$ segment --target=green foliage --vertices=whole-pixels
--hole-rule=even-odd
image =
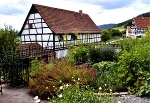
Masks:
[[[109,45],[100,45],[96,47],[94,46],[90,48],[89,49],[89,57],[91,62],[93,63],[97,63],[103,61],[113,61],[115,57],[115,48],[113,46]]]
[[[149,69],[150,53],[150,47],[149,42],[147,36],[141,39],[142,40],[137,39],[133,40],[130,39],[121,41],[121,45],[122,51],[120,57],[119,55],[119,59],[118,66],[119,64],[118,71],[118,75],[119,77],[122,82],[123,86],[127,88],[129,91],[130,92],[134,93],[139,96],[146,95],[148,96],[150,92],[150,86],[146,85],[149,83],[150,83],[149,77],[150,77]]]
[[[87,46],[82,43],[78,43],[78,46],[70,46],[70,47],[68,51],[68,55],[67,56],[69,60],[72,64],[80,64],[84,63],[88,61],[88,46]]]
[[[5,28],[1,28],[0,31],[0,45],[1,43],[0,48],[0,52],[9,51],[13,49],[13,50],[18,46],[20,41],[19,40],[17,37],[17,35],[18,31],[14,30],[11,26],[5,26]]]
[[[22,71],[21,67],[21,63],[18,58],[17,56],[16,47],[17,49],[20,43],[19,38],[18,40],[17,35],[18,31],[17,31],[10,26],[7,26],[6,24],[5,28],[0,28],[0,53],[3,53],[4,55],[1,59],[0,57],[0,62],[1,66],[3,66],[2,70],[5,75],[6,73],[8,77],[5,79],[9,79],[6,81],[10,82],[10,85],[13,86],[18,86],[22,84],[24,82],[23,77],[25,75],[20,75],[20,74]]]
[[[23,59],[19,59],[19,57],[18,57],[16,52],[13,50],[10,51],[6,53],[5,52],[3,56],[0,60],[0,64],[2,68],[1,67],[2,74],[0,75],[4,76],[4,81],[8,83],[8,85],[12,86],[13,87],[20,86],[18,87],[22,86],[26,86],[28,83],[26,79],[27,77],[28,79],[27,71],[24,70],[26,69],[22,67],[25,67],[21,65],[24,65],[24,63]]]
[[[131,26],[132,24],[132,20],[130,20],[125,23],[127,24],[124,24],[124,27],[126,30],[127,26]]]
[[[104,42],[108,41],[111,37],[111,35],[109,31],[107,30],[103,30],[101,36],[101,40]]]
[[[38,67],[34,66],[33,69],[29,84],[30,91],[33,95],[37,95],[41,97],[46,99],[47,97],[51,97],[51,98],[56,95],[58,91],[56,90],[59,90],[55,88],[58,88],[64,84],[68,84],[70,85],[78,83],[78,84],[83,85],[93,85],[95,80],[96,80],[97,74],[94,70],[88,69],[83,66],[72,66],[70,62],[66,59],[61,59],[63,60],[58,61],[51,66],[47,66],[46,64],[42,64]],[[37,65],[37,63],[35,62],[31,62],[36,64],[31,64],[33,65]],[[32,66],[31,69],[32,71]],[[37,70],[34,69],[36,68]]]
[[[102,88],[102,90],[100,91],[105,92],[109,92],[110,90],[114,91],[118,91],[118,90],[122,89],[122,86],[119,79],[118,79],[117,64],[114,62],[107,61],[103,62],[97,63],[92,66],[92,68],[98,72],[100,76],[97,80],[97,82],[98,86]]]
[[[67,87],[66,87],[62,93],[57,95],[59,96],[58,97],[51,100],[49,100],[53,103],[117,103],[116,99],[108,96],[100,96],[96,95],[92,89],[87,86],[84,87],[79,85],[75,85]]]
[[[111,37],[115,37],[118,36],[116,37],[122,36],[122,32],[118,31],[120,30],[112,29],[108,29],[109,33],[110,31]]]

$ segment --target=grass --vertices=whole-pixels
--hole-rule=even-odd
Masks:
[[[120,32],[125,30],[124,26],[120,26],[122,27],[117,27],[111,29],[119,30]]]

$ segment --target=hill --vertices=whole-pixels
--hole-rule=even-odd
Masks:
[[[102,30],[108,29],[111,28],[121,27],[125,27],[125,29],[127,25],[128,26],[132,24],[132,18],[130,19],[117,24],[107,24],[99,25],[98,27]],[[150,17],[150,12],[145,12],[147,13],[140,14],[136,17]]]
[[[98,28],[101,28],[99,29],[103,30],[107,29],[112,28],[118,24],[102,24],[104,25],[99,25]]]
[[[125,21],[117,24],[115,27],[126,26],[131,25],[132,21],[132,17],[131,19]],[[150,17],[150,12],[146,12],[146,13],[141,14],[136,17]]]

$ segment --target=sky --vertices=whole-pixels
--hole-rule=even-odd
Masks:
[[[88,14],[95,23],[97,25],[107,24],[114,23],[119,23],[135,17],[140,14],[147,12],[150,12],[150,0],[2,0],[4,1],[0,3],[0,27],[4,28],[4,25],[9,25],[13,27],[15,29],[19,31],[20,31],[21,28],[30,9],[33,3],[34,4],[38,4],[47,6],[52,7],[74,11],[79,12],[80,9],[81,11],[82,9],[83,13]]]

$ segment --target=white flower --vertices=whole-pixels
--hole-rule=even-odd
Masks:
[[[77,79],[80,80],[80,78]]]
[[[63,81],[60,80],[59,82],[61,83]]]
[[[66,84],[66,88],[67,87],[70,85]]]
[[[102,90],[101,86],[100,88],[99,86],[99,90]]]
[[[37,100],[38,98],[38,96],[35,96],[34,99]]]
[[[63,89],[63,86],[60,86],[59,89]]]
[[[107,86],[107,84],[104,85]]]
[[[62,94],[59,94],[58,97],[61,98],[62,98]]]
[[[38,99],[37,98],[36,103],[40,103],[40,99]]]
[[[111,92],[112,92],[111,88],[110,91]]]
[[[122,103],[119,101],[117,101],[117,103]]]

